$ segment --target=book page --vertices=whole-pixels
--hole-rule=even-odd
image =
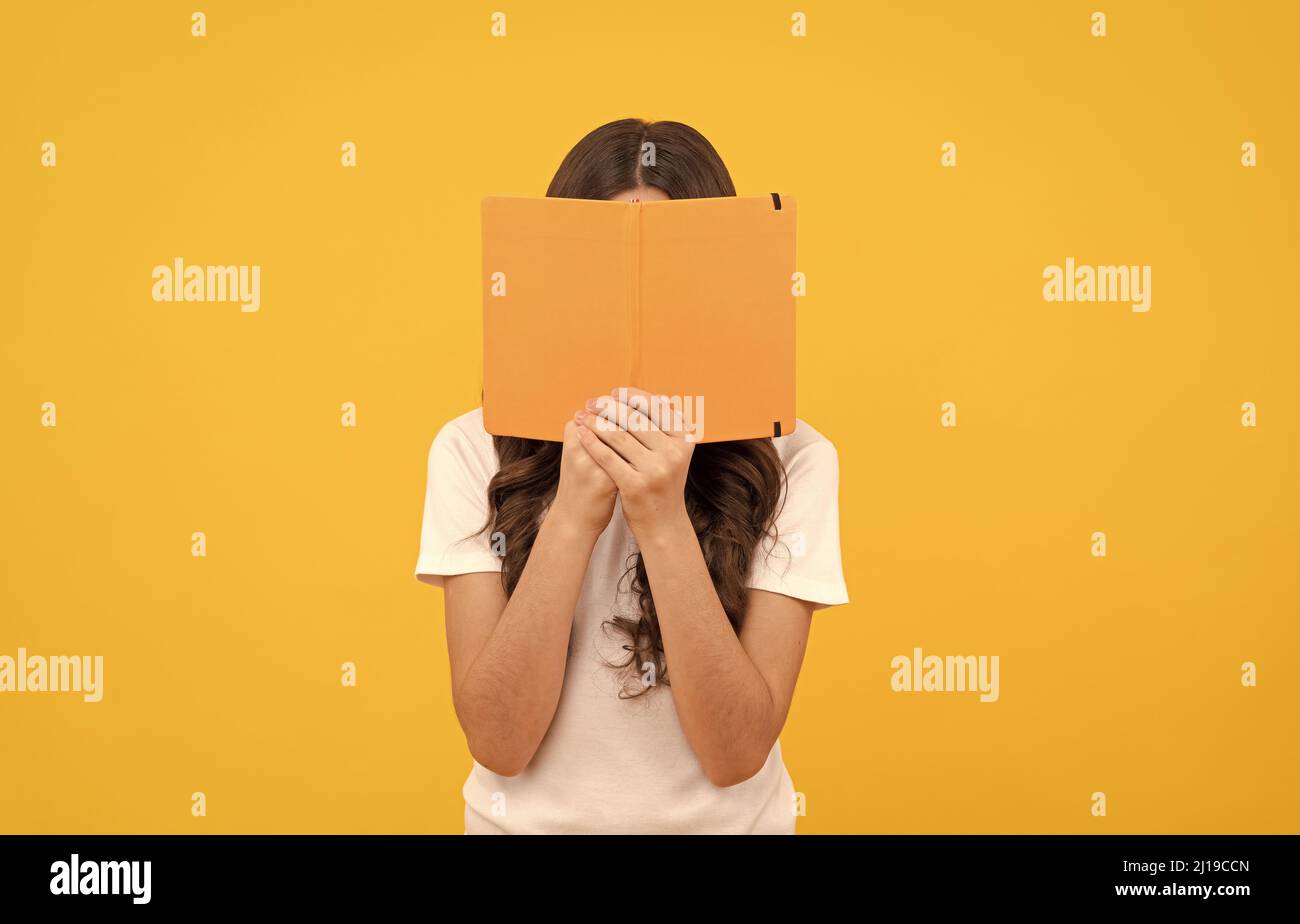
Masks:
[[[624,383],[631,365],[628,320],[630,294],[636,274],[629,224],[635,214],[628,203],[591,200],[494,198],[483,200],[484,422],[489,433],[561,441],[565,424],[588,399]]]
[[[795,301],[791,289],[795,263],[795,201],[782,196],[780,211],[770,196],[647,202],[642,204],[639,355],[634,356],[638,387],[692,404],[702,425],[699,442],[757,438],[792,432],[795,424]]]

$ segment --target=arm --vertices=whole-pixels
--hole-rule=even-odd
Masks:
[[[522,772],[540,745],[554,716],[563,683],[575,607],[594,545],[612,514],[615,488],[578,446],[572,423],[567,429],[557,497],[546,514],[516,588],[507,602],[499,573],[481,572],[447,577],[444,582],[447,633],[455,708],[472,754],[482,766],[508,777]]]
[[[712,783],[726,787],[745,781],[759,772],[785,724],[803,658],[813,609],[808,602],[761,590],[751,590],[739,638],[730,624],[717,595],[693,529],[688,520],[649,534],[641,549],[656,604],[676,707],[684,732]]]
[[[684,505],[684,487],[693,446],[674,427],[664,430],[631,407],[605,405],[599,416],[588,411],[578,432],[583,446],[616,482],[628,521],[636,535],[653,591],[678,714],[685,734],[710,780],[719,786],[736,785],[759,771],[784,725],[803,658],[813,605],[779,594],[751,589],[741,633],[737,637],[719,600]],[[609,424],[613,418],[630,422],[632,432]]]

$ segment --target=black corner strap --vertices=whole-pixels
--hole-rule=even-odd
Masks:
[[[782,427],[780,421],[774,421],[774,437],[780,438],[782,434]]]
[[[770,194],[772,198],[774,206],[774,210],[781,210],[782,206],[779,194],[774,192]]]

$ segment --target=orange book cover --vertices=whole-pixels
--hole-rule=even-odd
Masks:
[[[485,428],[493,434],[559,441],[566,421],[589,399],[626,385],[682,402],[700,443],[788,435],[795,427],[795,200],[775,193],[761,197],[735,197],[634,202],[548,198],[486,197],[482,203]]]

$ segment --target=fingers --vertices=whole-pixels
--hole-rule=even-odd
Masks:
[[[597,416],[595,429],[598,434],[602,431],[624,430],[629,433],[643,446],[652,451],[663,448],[668,438],[644,412],[631,404],[622,402],[609,394],[588,401],[587,409]]]
[[[630,476],[634,475],[634,469],[623,457],[609,447],[584,423],[576,423],[577,437],[581,445],[596,464],[600,466],[619,489],[623,489],[629,482]],[[588,417],[593,416],[580,411]]]
[[[635,468],[647,461],[652,452],[633,435],[619,425],[588,410],[584,410],[575,415],[575,420],[589,430],[603,443],[615,451],[628,463]]]
[[[673,439],[682,439],[688,431],[682,399],[673,400],[663,395],[654,395],[634,386],[626,386],[612,390],[611,395],[623,404],[635,410],[651,421],[658,430]]]

